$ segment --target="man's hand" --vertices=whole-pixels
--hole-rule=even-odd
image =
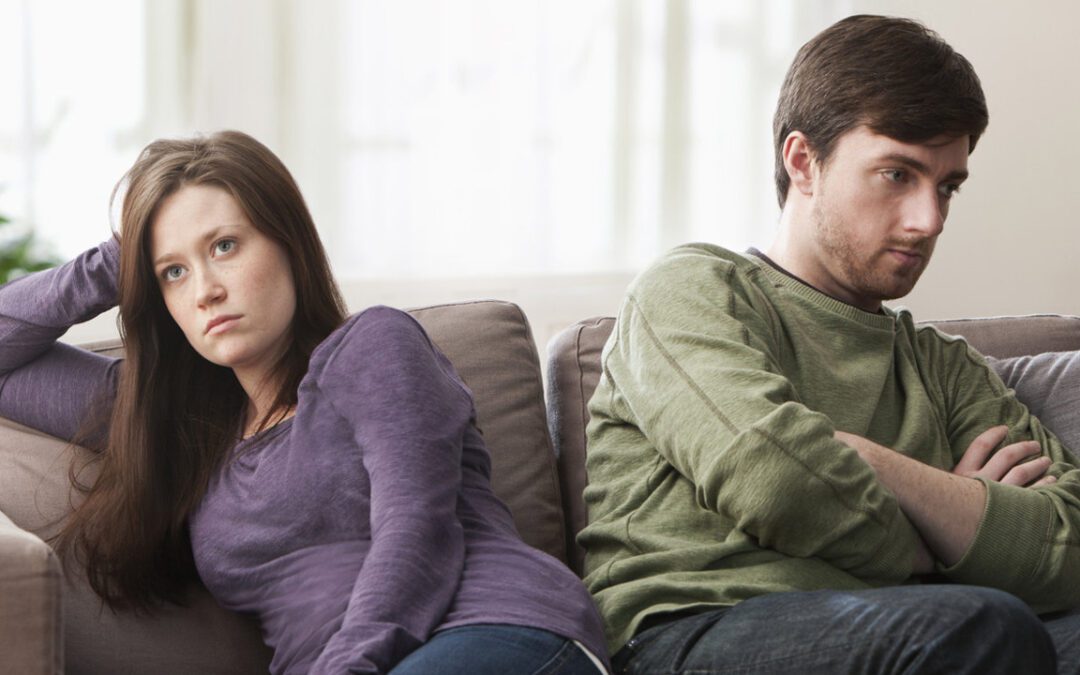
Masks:
[[[1049,457],[1041,456],[1041,447],[1037,441],[1023,441],[1005,446],[994,452],[1007,436],[1008,426],[1002,425],[992,427],[978,436],[971,444],[952,471],[953,474],[972,478],[980,477],[1005,484],[1035,487],[1052,484],[1057,481],[1054,476],[1045,475],[1052,462]]]

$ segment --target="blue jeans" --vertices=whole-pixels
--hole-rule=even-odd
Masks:
[[[828,591],[779,593],[749,599],[733,607],[673,618],[641,631],[616,654],[612,664],[616,673],[634,674],[717,673],[935,673],[1024,674],[1080,673],[1080,612],[1074,611],[1038,618],[1026,604],[1008,593],[988,588],[958,585],[921,585],[848,592]]]
[[[475,625],[451,629],[437,633],[427,642],[404,659],[391,671],[391,675],[597,675],[597,669],[582,650],[570,640],[544,630],[508,625]]]

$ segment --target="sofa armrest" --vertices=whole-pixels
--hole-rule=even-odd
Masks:
[[[49,546],[36,536],[17,527],[7,516],[0,512],[0,653],[5,671],[37,675],[61,673],[63,668],[61,597],[61,573],[59,561]]]

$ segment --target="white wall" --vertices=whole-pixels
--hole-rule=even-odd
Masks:
[[[925,0],[867,0],[851,2],[854,11],[909,16],[924,21],[971,61],[980,76],[988,101],[990,124],[969,162],[971,177],[954,203],[933,260],[913,294],[892,304],[909,306],[919,319],[1047,312],[1080,314],[1080,271],[1075,250],[1080,244],[1073,202],[1078,172],[1069,162],[1080,149],[1080,136],[1074,134],[1080,114],[1075,28],[1080,19],[1080,5],[1062,0],[1037,0],[1025,2],[948,2]]]

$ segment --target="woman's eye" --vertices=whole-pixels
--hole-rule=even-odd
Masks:
[[[164,269],[162,273],[162,278],[167,281],[174,281],[180,278],[183,273],[183,269],[177,265],[173,265]]]
[[[234,249],[236,244],[234,240],[226,239],[218,242],[215,246],[216,252],[224,254],[229,252]]]

